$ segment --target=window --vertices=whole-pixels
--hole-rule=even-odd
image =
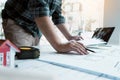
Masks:
[[[104,0],[63,0],[63,15],[65,16],[68,26],[69,32],[70,30],[72,34],[75,34],[79,32],[79,31],[83,32],[87,32],[85,31],[89,32],[93,31],[98,27],[103,27],[103,20],[104,4]]]

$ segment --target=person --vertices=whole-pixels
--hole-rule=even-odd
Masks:
[[[43,34],[55,50],[62,53],[71,51],[75,51],[80,54],[84,55],[88,54],[88,53],[84,45],[76,41],[82,38],[78,36],[72,36],[66,28],[65,22],[65,18],[62,15],[62,14],[61,10],[62,0],[7,0],[5,4],[5,6],[3,10],[2,11],[3,26],[5,37],[5,38],[10,40],[12,42],[17,46],[35,46],[38,44],[42,34]],[[68,41],[69,42],[63,43],[59,37],[60,36],[56,34],[54,26],[55,26],[61,31]]]

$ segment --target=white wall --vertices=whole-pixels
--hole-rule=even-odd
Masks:
[[[116,27],[113,33],[109,42],[111,44],[119,44],[120,46],[120,0],[105,0],[105,1],[104,5],[105,3],[104,8],[104,19],[103,26],[104,26],[111,27],[109,26],[114,27],[115,26]]]

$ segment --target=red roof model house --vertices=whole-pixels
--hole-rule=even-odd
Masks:
[[[20,50],[12,43],[8,40],[0,40],[0,65],[5,66],[14,67],[15,63],[14,65],[15,56],[15,52],[20,52]]]

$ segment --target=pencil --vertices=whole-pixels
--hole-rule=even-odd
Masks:
[[[91,52],[95,53],[96,52],[90,49],[87,48],[85,49]]]

